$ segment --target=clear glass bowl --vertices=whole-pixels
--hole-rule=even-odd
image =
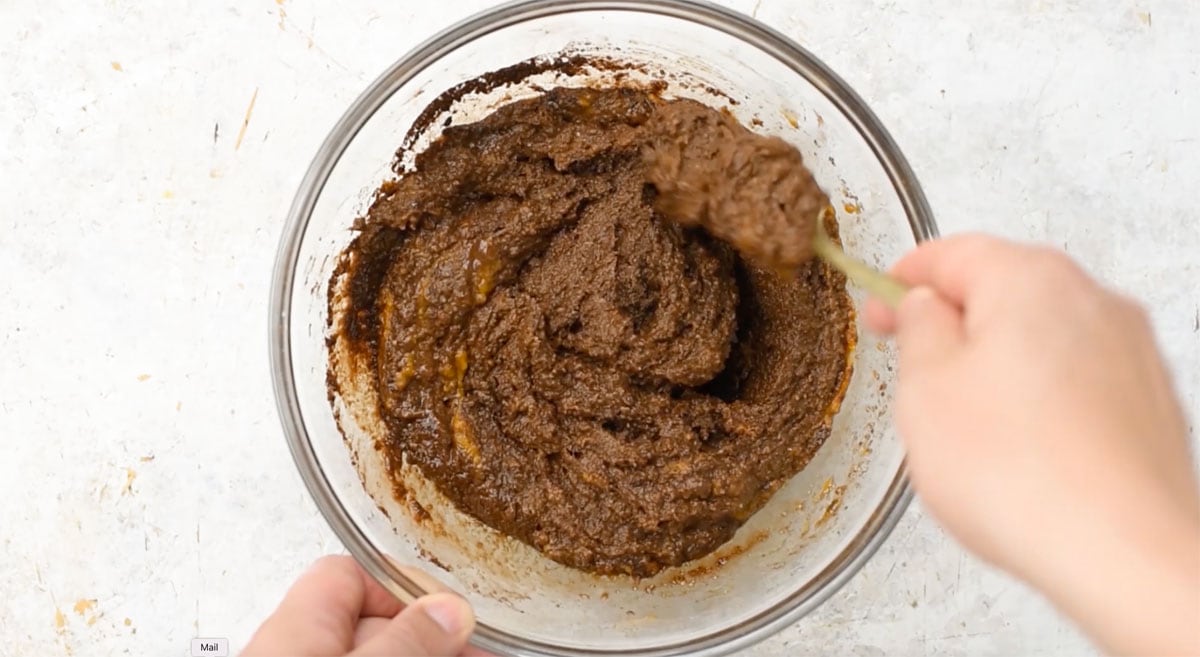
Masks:
[[[936,231],[927,202],[905,159],[873,113],[845,83],[802,47],[747,17],[714,6],[676,0],[537,0],[498,7],[442,32],[395,63],[356,100],[322,145],[296,196],[280,246],[274,274],[270,324],[273,375],[279,410],[295,461],[320,510],[351,553],[395,595],[408,601],[435,587],[447,587],[467,596],[478,612],[477,646],[502,655],[715,655],[744,647],[795,622],[826,599],[861,567],[899,519],[910,499],[902,451],[889,422],[894,356],[889,343],[863,339],[855,354],[855,371],[832,434],[813,461],[716,553],[645,581],[591,576],[550,562],[525,545],[500,536],[458,512],[423,481],[407,481],[409,492],[429,512],[426,518],[393,496],[367,430],[341,398],[327,399],[327,290],[339,254],[352,238],[351,223],[366,210],[375,189],[390,176],[394,152],[429,101],[455,85],[516,62],[568,51],[605,55],[645,66],[631,78],[667,78],[667,96],[689,96],[730,109],[743,123],[794,142],[837,207],[846,250],[881,268]],[[533,84],[573,86],[611,82],[612,71],[558,77],[548,74],[508,87],[466,95],[449,110],[456,122],[481,117],[500,103],[534,94]],[[439,122],[416,143],[418,148],[437,135]]]

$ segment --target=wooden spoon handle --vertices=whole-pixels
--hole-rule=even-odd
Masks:
[[[814,252],[829,264],[843,273],[853,283],[884,302],[893,309],[897,308],[908,290],[906,286],[894,278],[875,269],[846,253],[830,238],[825,229],[823,215],[818,219],[815,239],[813,244]]]

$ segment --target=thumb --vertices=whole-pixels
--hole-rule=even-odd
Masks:
[[[899,357],[901,371],[915,372],[938,362],[957,351],[962,345],[964,340],[961,311],[945,300],[929,287],[916,287],[905,295],[896,313],[896,337],[900,352]]]
[[[459,655],[464,649],[475,624],[473,612],[468,603],[456,595],[448,593],[435,593],[420,598],[394,617],[386,627],[364,644],[351,653],[351,657],[451,657]]]

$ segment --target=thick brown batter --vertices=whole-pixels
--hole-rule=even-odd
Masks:
[[[397,181],[384,186],[344,259],[350,294],[340,336],[372,361],[387,435],[381,445],[393,464],[414,463],[462,510],[562,563],[596,573],[645,576],[712,552],[812,457],[825,438],[848,375],[847,354],[853,342],[852,313],[841,276],[807,257],[806,218],[792,225],[796,243],[767,248],[741,226],[722,229],[720,217],[748,218],[746,207],[679,211],[693,191],[671,183],[700,176],[663,174],[699,152],[725,153],[724,146],[697,138],[695,126],[721,126],[743,140],[754,137],[729,118],[693,101],[667,101],[635,89],[554,89],[537,98],[508,104],[478,123],[448,128]],[[779,203],[825,203],[825,197],[759,180],[754,172],[794,166],[811,183],[798,158],[771,145],[767,165],[749,164],[735,193],[743,200],[759,193]],[[758,263],[757,256],[796,270],[786,278]],[[715,236],[729,239],[757,258],[748,261]],[[760,152],[735,148],[727,164]],[[712,232],[663,219],[656,203],[677,220]],[[724,203],[710,196],[700,206]]]
[[[790,274],[810,259],[817,218],[828,205],[828,199],[805,166],[797,148],[778,138],[764,137],[749,131],[731,116],[695,102],[672,102],[659,107],[649,126],[654,135],[644,153],[648,177],[660,194],[657,205],[666,217],[684,225],[698,225],[751,258]]]

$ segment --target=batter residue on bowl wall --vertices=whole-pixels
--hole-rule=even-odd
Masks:
[[[778,251],[753,251],[738,237],[738,246],[776,266],[749,259],[692,222],[710,226],[702,217],[666,218],[672,193],[659,194],[650,170],[675,143],[681,154],[689,147],[679,121],[745,131],[731,118],[693,101],[660,99],[652,90],[629,88],[559,88],[501,107],[480,122],[448,127],[398,179],[382,187],[334,276],[346,277],[348,296],[335,335],[370,363],[385,433],[376,438],[392,464],[413,463],[459,508],[497,530],[527,543],[558,562],[595,573],[646,576],[713,552],[786,481],[803,468],[828,435],[829,415],[844,390],[854,319],[841,276],[804,256],[805,244],[795,244],[781,256],[794,274],[778,275]],[[828,203],[808,177],[800,203]]]

